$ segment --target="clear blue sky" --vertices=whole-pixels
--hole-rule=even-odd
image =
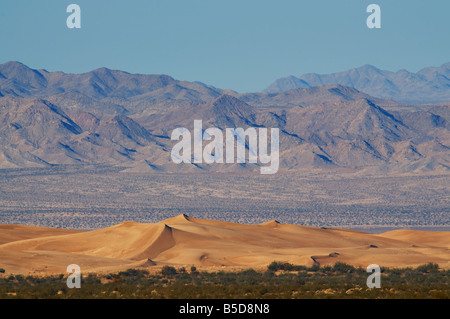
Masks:
[[[2,0],[0,8],[0,63],[15,60],[34,68],[44,68],[50,71],[62,71],[70,73],[82,73],[102,66],[134,73],[167,74],[179,80],[200,81],[222,88],[244,92],[261,91],[279,77],[315,72],[320,73],[336,72],[370,63],[380,68],[395,71],[402,69],[415,72],[426,66],[437,66],[450,61],[450,1],[446,0],[313,0],[308,1],[294,0],[124,0],[44,0],[40,1]],[[382,29],[371,29],[366,27],[366,6],[372,3],[379,4],[382,11]],[[66,24],[66,8],[71,2],[81,6],[82,29],[67,29]]]

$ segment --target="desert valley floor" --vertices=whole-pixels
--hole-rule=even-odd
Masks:
[[[11,273],[43,274],[64,273],[68,264],[78,264],[84,271],[103,272],[139,267],[158,269],[165,265],[192,266],[213,270],[246,268],[265,269],[272,261],[283,261],[303,265],[331,265],[338,261],[363,267],[373,264],[388,267],[412,267],[432,262],[447,270],[450,266],[450,243],[448,199],[449,180],[446,174],[360,176],[352,172],[332,173],[308,171],[302,174],[278,174],[269,178],[256,174],[148,174],[124,173],[97,166],[73,169],[67,168],[2,170],[0,189],[0,267]]]

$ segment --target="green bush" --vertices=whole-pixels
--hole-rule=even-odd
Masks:
[[[431,263],[424,264],[426,265],[421,265],[416,268],[417,271],[423,273],[435,272],[439,270],[439,268],[438,264],[430,262]]]
[[[340,273],[351,273],[355,272],[355,268],[351,265],[349,265],[343,262],[336,262],[333,267],[333,271]]]
[[[319,266],[316,262],[315,264],[312,264],[314,265],[306,269],[309,271],[316,272],[320,270],[320,264]]]
[[[268,270],[271,271],[275,272],[276,271],[280,270],[280,267],[281,263],[274,261],[268,265]]]
[[[0,273],[5,273],[5,269],[4,268],[0,268]]]
[[[306,267],[297,265],[295,265],[285,262],[281,262],[273,261],[272,263],[268,265],[268,270],[271,271],[276,271],[280,270],[289,271],[293,271],[306,270]]]
[[[174,267],[170,266],[166,266],[168,265],[164,266],[163,266],[161,270],[162,275],[167,276],[176,275],[177,273],[176,269]]]

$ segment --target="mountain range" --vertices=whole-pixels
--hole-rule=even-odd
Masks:
[[[381,70],[371,65],[366,65],[343,72],[328,74],[322,74],[312,73],[301,75],[300,77],[290,76],[278,79],[263,91],[269,93],[284,91],[301,88],[307,88],[326,85],[338,84],[355,88],[360,91],[379,98],[390,99],[403,103],[421,104],[426,103],[437,103],[450,101],[450,62],[438,67],[431,67],[425,68],[415,73],[409,72],[403,69],[396,72]]]
[[[81,74],[71,74],[32,69],[19,62],[0,64],[0,168],[38,167],[65,164],[102,164],[120,167],[127,171],[142,172],[146,171],[169,172],[254,171],[260,164],[174,164],[170,158],[170,152],[175,142],[170,139],[172,130],[178,127],[193,128],[194,119],[202,119],[204,129],[215,126],[222,129],[230,127],[276,127],[280,129],[280,171],[289,171],[319,169],[356,169],[381,172],[449,171],[450,167],[449,97],[446,103],[414,105],[402,103],[390,98],[374,97],[354,87],[337,84],[299,88],[284,91],[253,93],[242,93],[216,88],[197,82],[180,81],[166,75],[143,75],[102,68]],[[446,92],[436,96],[439,100],[449,93],[448,87]]]

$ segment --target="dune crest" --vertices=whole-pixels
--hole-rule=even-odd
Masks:
[[[272,227],[275,228],[279,226],[280,222],[276,220],[273,220],[259,224],[262,226]]]
[[[181,214],[174,217],[169,218],[164,220],[163,222],[167,224],[175,224],[192,222],[195,220],[191,218],[185,214]]]

